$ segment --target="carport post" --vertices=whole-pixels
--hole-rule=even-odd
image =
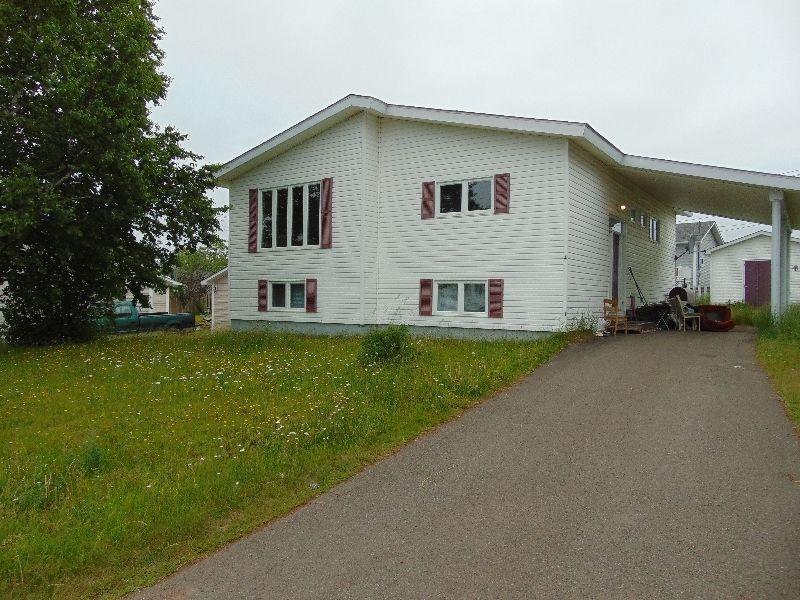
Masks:
[[[785,215],[785,223],[784,230],[781,236],[782,244],[782,290],[782,305],[784,313],[789,308],[790,294],[790,270],[791,258],[790,260],[791,234],[792,230]]]
[[[784,283],[784,259],[783,255],[784,241],[784,214],[785,210],[784,201],[784,195],[782,190],[770,190],[769,197],[771,202],[772,214],[771,257],[771,311],[774,318],[782,315],[785,308],[783,297]]]

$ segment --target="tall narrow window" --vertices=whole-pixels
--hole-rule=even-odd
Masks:
[[[261,245],[262,248],[272,248],[272,191],[266,191],[262,193],[262,222]]]
[[[318,245],[320,242],[320,184],[310,184],[308,187],[308,214],[307,245]]]
[[[292,187],[292,213],[291,246],[303,246],[303,229],[304,225],[303,220],[303,186]]]
[[[277,191],[276,239],[275,243],[277,247],[287,247],[287,229],[288,207],[288,188],[282,188]]]

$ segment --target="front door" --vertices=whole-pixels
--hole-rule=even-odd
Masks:
[[[744,298],[746,303],[751,305],[758,306],[770,303],[771,297],[771,260],[755,260],[744,262]]]
[[[612,234],[612,270],[611,293],[613,299],[619,299],[619,279],[620,257],[620,241],[621,235],[615,231]]]

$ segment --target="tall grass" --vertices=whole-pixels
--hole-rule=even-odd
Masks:
[[[84,345],[26,349],[0,346],[0,597],[84,598],[119,594],[168,573],[320,493],[357,470],[545,362],[569,342],[566,333],[530,342],[416,339],[408,360],[369,365],[360,360],[362,337],[315,338],[296,335],[200,332],[189,335],[174,334],[114,337]]]

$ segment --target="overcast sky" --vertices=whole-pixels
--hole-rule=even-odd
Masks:
[[[212,162],[225,162],[351,92],[371,95],[393,103],[587,122],[627,153],[779,173],[800,171],[800,0],[635,0],[397,1],[159,0],[156,7],[164,29],[165,71],[173,80],[167,100],[153,112],[157,122],[174,125],[190,136],[188,146]],[[749,230],[724,221],[723,234],[728,240]],[[215,201],[227,204],[227,191],[216,190]]]

